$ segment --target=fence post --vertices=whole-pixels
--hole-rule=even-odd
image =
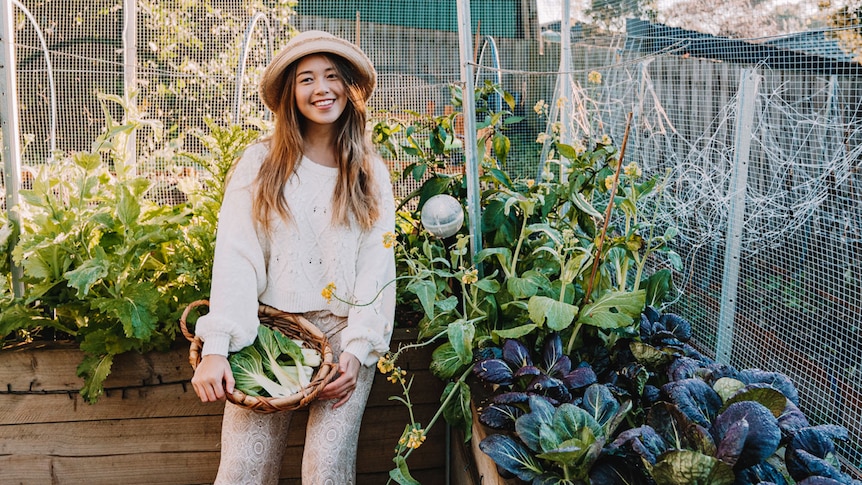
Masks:
[[[4,165],[5,205],[9,220],[13,227],[8,243],[10,247],[17,242],[20,227],[17,207],[19,203],[19,190],[21,179],[21,150],[19,134],[20,126],[17,87],[16,65],[12,0],[0,0],[0,59],[0,128],[2,128],[3,154]],[[23,295],[22,268],[10,259],[13,295],[18,298]]]
[[[734,165],[732,169],[732,176],[727,194],[730,202],[726,238],[724,265],[716,347],[716,361],[722,363],[729,364],[732,354],[734,326],[737,300],[741,246],[745,219],[746,193],[755,104],[759,84],[762,78],[754,69],[742,69],[737,102],[737,117],[734,138]]]
[[[137,0],[123,0],[123,11],[124,15],[122,36],[123,44],[123,63],[124,97],[133,107],[137,102],[137,89],[138,85],[137,70],[138,59],[137,54]],[[137,173],[137,130],[132,130],[129,134],[125,145],[127,169],[133,174]]]
[[[469,0],[457,0],[458,29],[459,35],[460,72],[463,85],[462,92],[462,105],[464,120],[464,139],[465,177],[467,184],[467,210],[469,218],[469,228],[471,243],[471,260],[475,261],[475,256],[482,247],[480,226],[481,214],[479,181],[479,166],[477,158],[477,148],[476,121],[473,73],[471,63],[473,59],[472,34],[472,27]]]

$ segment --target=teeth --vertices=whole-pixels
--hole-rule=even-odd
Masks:
[[[313,103],[313,104],[318,107],[323,107],[328,106],[333,104],[335,102],[332,100],[322,100],[324,101],[320,101]]]

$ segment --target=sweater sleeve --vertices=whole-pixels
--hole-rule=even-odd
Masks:
[[[259,298],[266,286],[266,261],[263,244],[257,234],[252,215],[253,182],[266,151],[263,145],[258,144],[248,148],[238,162],[227,186],[219,215],[214,258],[209,312],[197,320],[196,333],[203,341],[202,355],[215,354],[225,355],[252,344],[257,335]]]
[[[367,366],[375,365],[379,357],[387,352],[393,329],[395,302],[395,263],[394,250],[391,244],[384,244],[384,234],[394,233],[395,215],[395,203],[389,174],[385,164],[380,159],[375,176],[380,196],[380,215],[374,225],[362,234],[356,260],[356,278],[353,290],[354,305],[350,307],[347,326],[342,333],[342,349],[358,358],[361,363]]]

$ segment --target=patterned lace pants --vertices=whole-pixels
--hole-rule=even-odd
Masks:
[[[362,366],[357,380],[356,389],[346,404],[336,409],[331,408],[335,400],[314,402],[310,405],[301,467],[302,485],[354,485],[356,453],[360,425],[374,376],[374,367]],[[221,459],[215,485],[277,485],[292,412],[262,414],[247,410],[228,402],[225,407],[221,439]],[[313,312],[303,315],[314,323],[328,336],[335,356],[341,353],[340,332],[344,319],[327,312]]]

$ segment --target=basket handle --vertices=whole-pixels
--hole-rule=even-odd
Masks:
[[[204,299],[192,302],[188,305],[183,312],[180,319],[180,327],[183,334],[191,343],[195,340],[195,335],[191,333],[188,329],[186,321],[189,314],[191,310],[199,306],[209,306],[208,300]]]

